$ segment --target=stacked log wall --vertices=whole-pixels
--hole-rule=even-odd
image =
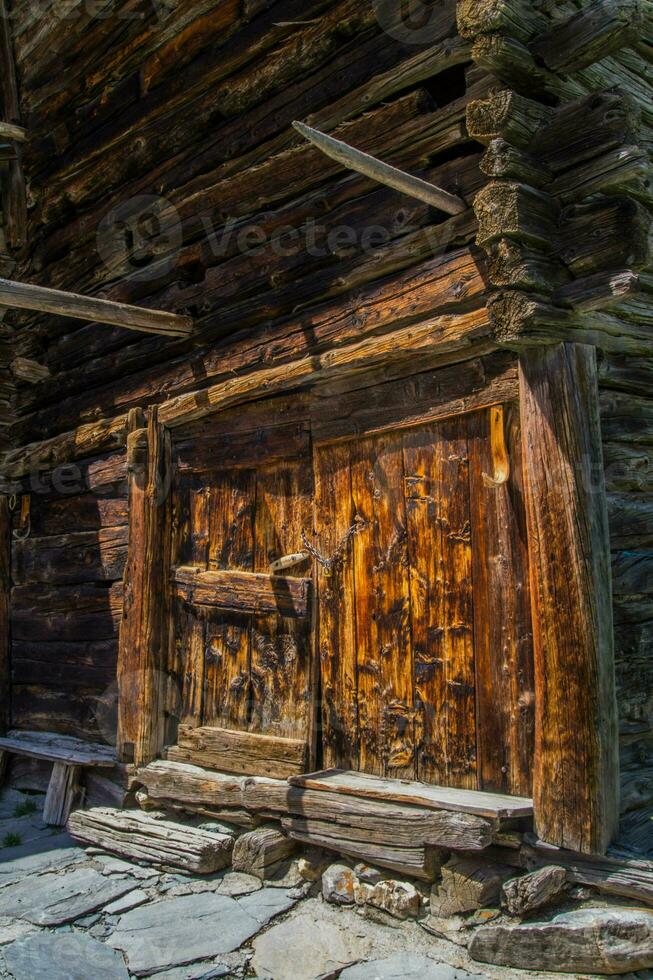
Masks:
[[[476,199],[479,238],[489,261],[490,299],[497,337],[516,350],[557,339],[596,345],[599,361],[599,393],[612,559],[612,577],[617,693],[621,752],[622,841],[650,850],[650,815],[653,798],[653,673],[652,662],[653,504],[650,461],[651,371],[651,183],[651,4],[603,5],[604,18],[595,3],[532,4],[530,18],[520,19],[520,3],[458,4],[460,33],[472,42],[475,61],[498,74],[506,89],[469,106],[468,130],[488,147],[480,167],[493,179]]]

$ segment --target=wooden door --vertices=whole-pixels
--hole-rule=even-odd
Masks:
[[[509,481],[493,486],[489,410],[444,421],[316,449],[315,546],[325,559],[319,571],[319,650],[322,672],[324,764],[445,785],[529,794],[531,784],[533,725],[533,676],[527,553],[521,484],[520,441],[516,413],[507,410],[506,436],[512,471]]]
[[[219,465],[230,440],[222,435],[219,446],[193,439],[175,448],[177,466],[181,466],[174,491],[173,591],[172,670],[180,691],[179,728],[172,757],[189,759],[207,767],[282,777],[308,769],[313,761],[315,727],[316,679],[312,654],[313,601],[310,560],[292,569],[288,575],[270,576],[270,564],[282,556],[301,551],[302,531],[310,532],[313,519],[313,479],[308,428],[295,426],[297,438],[285,447],[290,457],[270,459],[270,453],[250,434],[251,445],[228,468]]]

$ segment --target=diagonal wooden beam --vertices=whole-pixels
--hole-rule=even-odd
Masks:
[[[467,209],[466,203],[460,198],[422,179],[406,173],[339,140],[325,134],[301,122],[293,122],[293,128],[329,157],[344,166],[378,182],[433,206],[451,215],[459,214]]]
[[[192,318],[163,311],[152,310],[116,302],[4,279],[0,279],[0,306],[48,313],[115,325],[135,330],[172,336],[187,336],[192,332]]]

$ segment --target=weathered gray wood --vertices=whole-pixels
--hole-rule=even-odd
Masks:
[[[532,872],[521,877],[513,878],[503,884],[503,890],[506,906],[511,915],[522,916],[546,905],[561,897],[567,880],[567,869],[552,865]]]
[[[52,771],[44,803],[43,814],[44,823],[54,826],[64,826],[80,794],[80,782],[81,766],[74,766],[61,762],[55,762]]]
[[[175,801],[190,808],[230,808],[252,810],[285,811],[289,784],[284,780],[213,772],[204,768],[175,761],[155,760],[138,771],[138,782],[145,786],[151,801],[162,805],[170,801]]]
[[[554,109],[509,90],[503,90],[484,100],[474,100],[469,103],[467,109],[467,126],[470,136],[486,145],[499,138],[520,149],[528,150],[535,135],[541,126],[551,119]]]
[[[11,754],[15,754],[57,763],[62,763],[73,766],[113,767],[116,763],[116,755],[112,747],[88,742],[69,736],[60,735],[55,733],[18,731],[14,730],[8,733],[7,737],[0,738],[0,748]]]
[[[254,776],[270,776],[274,778],[284,778],[301,772],[305,766],[307,747],[305,741],[216,728],[193,728],[187,725],[179,725],[178,745],[167,750],[167,759],[198,764],[228,772],[241,773]]]
[[[548,842],[583,852],[604,853],[618,827],[618,783],[617,724],[607,507],[604,481],[595,350],[585,346],[563,345],[523,353],[520,359],[521,385],[521,420],[524,446],[526,499],[531,559],[536,690],[536,751],[534,777],[535,818],[539,836]]]
[[[282,616],[302,618],[308,616],[311,591],[311,580],[228,570],[220,571],[208,571],[194,567],[181,567],[173,570],[173,579],[177,595],[189,603],[234,611],[243,614],[261,614],[274,613]]]
[[[187,336],[192,330],[192,322],[190,318],[166,312],[147,309],[43,287],[4,279],[0,279],[0,304],[9,308],[31,310],[61,315],[101,323],[112,324],[130,329],[173,336]]]
[[[210,874],[220,870],[230,863],[233,841],[233,836],[203,831],[195,828],[157,819],[137,811],[121,811],[101,807],[84,811],[78,810],[70,816],[67,826],[68,831],[75,840],[107,850],[132,860],[141,861],[183,870],[195,874]]]
[[[427,881],[433,881],[439,868],[438,853],[436,849],[425,847],[399,847],[392,844],[375,844],[359,833],[351,828],[345,829],[325,821],[313,820],[297,817],[287,817],[282,820],[282,828],[293,839],[360,859],[373,865],[391,869],[407,876]]]
[[[328,156],[347,167],[403,193],[440,209],[451,215],[461,214],[468,207],[462,199],[430,184],[426,181],[408,174],[342,142],[300,122],[294,122],[293,125],[296,130]]]
[[[293,786],[370,799],[407,804],[412,804],[432,810],[449,810],[497,819],[503,819],[532,816],[533,810],[532,800],[498,794],[435,786],[423,783],[380,778],[364,773],[332,769],[315,773],[290,777],[288,781]]]
[[[47,365],[41,364],[33,360],[21,357],[13,358],[10,366],[14,377],[19,380],[31,383],[37,383],[44,380],[50,376],[50,371]]]
[[[235,843],[232,856],[232,863],[234,870],[254,875],[262,879],[271,877],[283,861],[290,857],[296,848],[296,842],[284,834],[275,826],[263,826],[240,836]]]
[[[431,913],[443,918],[478,909],[498,906],[503,881],[512,873],[510,867],[494,864],[486,860],[464,856],[454,855],[441,867],[441,881],[434,887],[431,897]]]
[[[538,38],[531,46],[534,53],[541,57],[549,68],[561,72],[577,70],[600,60],[635,41],[644,22],[640,0],[595,0],[566,21],[558,24],[548,33]]]

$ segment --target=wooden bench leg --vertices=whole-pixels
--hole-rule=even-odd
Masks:
[[[0,750],[0,787],[5,783],[8,768],[9,754],[3,750]]]
[[[80,781],[81,767],[58,762],[54,764],[46,795],[43,814],[43,819],[46,824],[57,826],[64,826],[66,822],[80,790]]]

